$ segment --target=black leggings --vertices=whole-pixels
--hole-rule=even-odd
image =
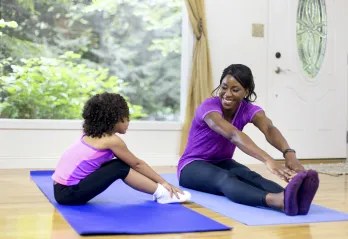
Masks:
[[[216,164],[213,164],[205,161],[197,160],[185,166],[181,172],[180,177],[180,185],[187,188],[208,193],[219,195],[224,195],[229,199],[234,202],[247,205],[254,206],[268,207],[266,203],[266,195],[269,193],[279,193],[284,191],[283,187],[274,182],[271,181],[264,178],[260,175],[241,164],[233,160],[226,160]]]
[[[129,165],[118,159],[114,159],[104,164],[98,169],[79,182],[79,184],[71,186],[67,186],[59,184],[58,183],[54,185],[54,193],[55,199],[59,204],[68,205],[79,205],[84,204],[105,190],[114,182],[118,179],[125,179],[129,173],[130,169]]]

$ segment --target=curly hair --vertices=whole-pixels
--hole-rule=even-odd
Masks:
[[[103,92],[105,93],[93,95],[86,103],[83,109],[82,117],[84,118],[83,127],[84,133],[88,136],[101,138],[105,134],[109,135],[113,134],[115,125],[119,122],[123,122],[125,119],[129,120],[129,108],[126,101],[120,94]]]

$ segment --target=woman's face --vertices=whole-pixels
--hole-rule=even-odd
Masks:
[[[223,108],[226,110],[232,109],[238,106],[241,102],[248,94],[248,90],[247,90],[231,75],[227,75],[223,80],[221,84],[219,95]]]

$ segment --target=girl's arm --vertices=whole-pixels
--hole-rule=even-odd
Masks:
[[[107,147],[110,148],[117,157],[118,158],[123,161],[127,164],[133,169],[141,174],[158,183],[163,185],[166,189],[170,191],[171,196],[173,192],[179,199],[177,192],[184,194],[181,190],[175,187],[167,182],[158,174],[144,161],[136,157],[128,148],[125,143],[121,138],[116,135],[112,135],[108,140],[107,145],[108,143]]]

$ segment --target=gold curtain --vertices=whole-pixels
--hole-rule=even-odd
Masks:
[[[207,98],[211,96],[212,88],[213,87],[209,48],[207,37],[206,22],[205,13],[204,0],[185,0],[191,24],[197,41],[195,46],[189,87],[188,89],[187,102],[185,114],[185,118],[182,130],[180,149],[180,155],[182,155],[186,145],[189,131],[195,111],[200,104]]]

